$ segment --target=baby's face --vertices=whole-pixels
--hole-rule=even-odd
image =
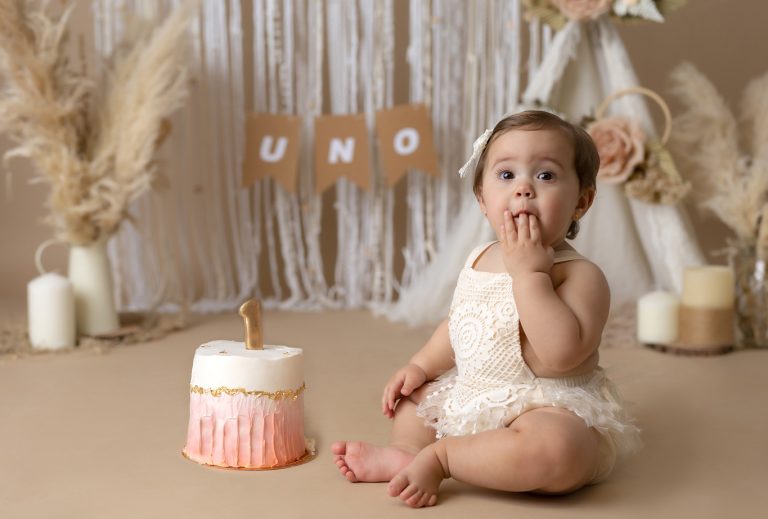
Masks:
[[[478,199],[491,225],[497,232],[502,222],[504,210],[510,210],[517,225],[519,214],[524,212],[535,216],[539,221],[542,232],[542,243],[546,246],[555,246],[563,241],[576,212],[585,211],[589,204],[584,198],[574,166],[574,153],[572,143],[561,130],[509,130],[496,137],[491,144],[486,156],[480,194]]]

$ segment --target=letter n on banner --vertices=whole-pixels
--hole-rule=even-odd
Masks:
[[[268,176],[272,177],[283,186],[285,190],[292,193],[296,191],[297,166],[301,141],[301,121],[298,116],[271,114],[259,114],[253,113],[247,115],[246,128],[246,144],[242,181],[244,187]]]
[[[336,182],[340,176],[344,176],[364,190],[368,190],[370,173],[369,148],[368,134],[364,114],[337,116],[323,116],[315,118],[315,157],[316,189],[317,193],[321,193]]]
[[[389,109],[381,110],[376,113],[376,124],[379,152],[388,186],[393,186],[408,169],[417,169],[434,176],[438,176],[438,163],[434,145],[431,120],[425,105],[402,105]]]

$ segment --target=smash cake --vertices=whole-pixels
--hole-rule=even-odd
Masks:
[[[239,308],[246,325],[246,342],[216,340],[203,344],[196,349],[193,362],[190,387],[190,410],[186,444],[182,452],[187,458],[201,464],[240,469],[268,469],[284,467],[306,460],[313,455],[311,442],[304,438],[303,395],[305,390],[303,352],[300,348],[263,344],[261,336],[261,317],[260,304],[252,299]]]

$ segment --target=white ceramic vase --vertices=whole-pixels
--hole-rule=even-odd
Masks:
[[[74,245],[70,247],[68,275],[74,289],[75,301],[75,310],[78,334],[87,335],[97,335],[112,332],[120,326],[114,300],[112,274],[106,247],[106,239],[88,245],[82,246]]]

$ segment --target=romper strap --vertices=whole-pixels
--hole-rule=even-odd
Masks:
[[[480,245],[473,249],[470,253],[465,263],[464,268],[469,268],[473,267],[478,258],[492,245],[498,241],[494,240]]]
[[[555,253],[554,263],[558,263],[570,261],[574,260],[585,259],[585,257],[574,250],[562,250]]]

